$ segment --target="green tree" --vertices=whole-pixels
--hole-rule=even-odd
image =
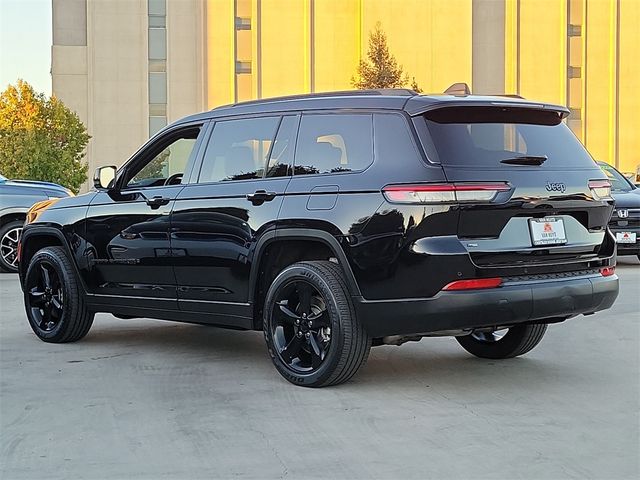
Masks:
[[[88,165],[83,161],[86,146],[90,138],[85,127],[76,114],[54,96],[48,97],[41,93],[35,92],[32,86],[23,80],[18,80],[15,85],[10,85],[0,95],[0,173],[9,178],[14,178],[49,181],[61,184],[76,192],[87,178]]]
[[[351,79],[352,86],[358,89],[400,88],[408,85],[419,93],[422,91],[416,82],[414,77],[410,83],[408,74],[403,71],[403,68],[389,51],[386,35],[382,29],[381,23],[377,22],[374,29],[369,35],[369,45],[367,55],[367,60],[361,60],[357,69],[357,75]]]

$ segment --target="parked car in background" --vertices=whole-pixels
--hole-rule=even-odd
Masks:
[[[0,270],[8,272],[17,272],[17,249],[18,239],[28,210],[37,202],[54,198],[67,197],[73,195],[71,191],[59,185],[54,183],[26,180],[10,180],[0,174]]]
[[[615,208],[609,224],[610,229],[616,238],[617,248],[617,253],[619,256],[628,255],[637,255],[640,260],[640,188],[636,187],[628,178],[612,166],[604,162],[597,162],[609,178],[612,188],[612,196],[615,202]]]

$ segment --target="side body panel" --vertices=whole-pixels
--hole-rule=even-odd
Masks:
[[[178,197],[172,214],[171,231],[171,242],[174,260],[180,310],[193,311],[250,318],[249,280],[251,269],[254,263],[257,243],[261,236],[274,230],[277,216],[283,201],[283,194],[290,178],[252,180],[187,186]],[[270,201],[255,205],[247,199],[247,195],[261,189],[275,193],[275,197]]]
[[[294,176],[287,190],[279,218],[279,229],[311,229],[324,231],[335,237],[345,254],[363,298],[405,297],[418,286],[432,283],[436,278],[416,278],[416,270],[424,272],[425,259],[407,252],[407,236],[418,234],[425,236],[455,234],[458,213],[446,207],[410,207],[387,204],[380,189],[386,184],[422,181],[441,182],[445,180],[441,166],[428,164],[422,157],[408,117],[400,113],[381,113],[373,112],[374,156],[373,163],[362,172]],[[327,209],[308,208],[318,195],[332,196],[331,186],[339,192],[333,208]],[[328,192],[317,192],[323,186]],[[417,267],[416,262],[424,263]],[[286,237],[279,234],[278,239]],[[296,162],[305,160],[296,158]]]
[[[175,282],[172,263],[169,236],[169,214],[173,205],[173,200],[166,204],[155,209],[149,206],[141,194],[115,195],[100,191],[93,200],[87,212],[86,225],[86,245],[87,268],[83,270],[84,280],[89,293],[101,295],[116,295],[122,303],[127,303],[127,297],[157,299],[173,300],[165,304],[167,308],[177,308]],[[168,198],[174,199],[183,186],[173,186],[146,188],[144,195],[158,195]]]

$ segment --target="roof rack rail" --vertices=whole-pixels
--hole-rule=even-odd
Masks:
[[[453,84],[444,91],[443,93],[448,95],[452,95],[461,96],[471,95],[471,91],[469,87],[466,83],[462,82],[458,82]]]
[[[348,96],[369,96],[373,95],[388,96],[414,96],[419,94],[413,90],[400,88],[390,88],[386,89],[349,90],[328,92],[312,93],[283,96],[250,100],[231,104],[223,105],[215,108],[241,106],[271,102],[298,100],[309,98],[322,98]]]

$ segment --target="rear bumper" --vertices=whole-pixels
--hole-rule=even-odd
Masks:
[[[358,317],[363,323],[371,337],[380,337],[390,335],[403,335],[469,328],[510,325],[548,319],[564,319],[584,313],[591,313],[610,308],[618,295],[618,277],[614,275],[607,277],[591,275],[568,279],[509,282],[499,288],[480,290],[441,292],[430,298],[395,300],[369,301],[359,297],[355,298]]]

